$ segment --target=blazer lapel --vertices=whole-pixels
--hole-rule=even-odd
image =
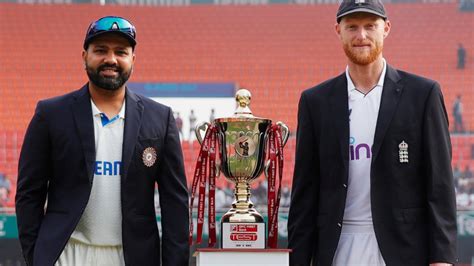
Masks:
[[[332,112],[332,116],[337,134],[339,144],[342,158],[345,167],[348,169],[349,143],[349,118],[348,101],[347,80],[344,72],[343,74],[336,78],[334,86],[330,95],[330,104]]]
[[[372,150],[373,155],[372,158],[372,162],[374,162],[380,150],[381,145],[384,137],[389,126],[396,109],[401,95],[402,95],[403,86],[399,83],[400,77],[397,71],[388,65],[387,64],[386,76],[384,81],[384,85],[382,95],[378,117]]]
[[[127,87],[126,92],[126,99],[125,122],[124,137],[123,142],[122,163],[123,165],[122,178],[126,179],[130,163],[134,150],[137,140],[141,124],[141,120],[144,108],[142,103],[135,93],[131,92]]]
[[[86,165],[87,175],[91,184],[93,180],[93,176],[95,157],[95,144],[94,129],[91,105],[90,100],[90,95],[88,89],[88,85],[85,85],[74,95],[75,101],[72,106],[72,110],[75,121],[77,131],[78,131],[80,139],[82,145],[85,158]]]

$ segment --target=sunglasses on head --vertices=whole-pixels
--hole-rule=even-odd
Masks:
[[[91,24],[87,32],[87,36],[93,35],[99,32],[104,31],[119,31],[126,34],[135,39],[136,35],[136,30],[134,26],[130,22],[123,18],[119,17],[104,17],[95,22]]]

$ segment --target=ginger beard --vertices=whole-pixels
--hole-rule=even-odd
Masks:
[[[381,53],[383,48],[383,42],[379,42],[375,41],[377,42],[370,42],[370,48],[367,52],[367,49],[363,49],[355,48],[353,47],[352,43],[344,43],[343,46],[344,51],[346,55],[350,60],[352,62],[358,65],[367,65],[375,61]]]

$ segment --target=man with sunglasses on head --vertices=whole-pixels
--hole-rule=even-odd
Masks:
[[[125,85],[132,72],[135,59],[136,31],[134,26],[124,18],[109,16],[93,22],[87,30],[82,55],[89,82],[79,90],[54,98],[40,101],[26,133],[20,157],[16,204],[19,237],[27,265],[159,265],[181,266],[188,265],[189,250],[188,241],[188,195],[178,131],[170,108],[132,92]],[[160,242],[154,205],[154,184],[158,184],[161,211],[162,237]]]
[[[290,266],[320,265],[349,266],[389,265],[404,266],[430,265],[435,266],[450,265],[456,261],[456,209],[453,179],[451,169],[451,147],[448,129],[448,120],[440,87],[437,82],[392,68],[383,58],[382,51],[385,38],[389,35],[391,25],[381,0],[343,0],[336,15],[335,31],[347,57],[346,71],[340,75],[302,93],[299,104],[295,168],[288,225],[290,256]]]

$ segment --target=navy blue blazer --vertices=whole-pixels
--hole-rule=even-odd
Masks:
[[[16,210],[20,241],[25,259],[29,265],[48,266],[53,265],[60,255],[77,224],[86,206],[90,195],[93,179],[95,156],[95,145],[93,119],[88,85],[79,90],[65,95],[39,102],[34,115],[27,130],[20,157],[16,203]],[[126,107],[121,176],[122,235],[125,265],[188,265],[189,252],[188,239],[189,222],[187,186],[179,137],[171,109],[147,98],[136,94],[126,89]],[[154,206],[154,189],[157,182],[160,197],[162,232],[161,247]],[[151,167],[145,166],[142,158],[143,150],[152,146],[157,152],[157,162]]]
[[[451,146],[448,128],[448,120],[439,84],[431,80],[387,67],[379,112],[371,154],[371,174],[370,178],[372,218],[376,237],[381,253],[387,265],[427,265],[431,262],[455,262],[456,252],[456,210],[454,185],[451,168]],[[341,75],[303,92],[299,105],[295,167],[288,224],[290,256],[290,265],[331,265],[339,241],[347,193],[349,154],[349,125],[347,79],[343,72]],[[399,145],[403,140],[408,144],[409,163],[399,163]]]

